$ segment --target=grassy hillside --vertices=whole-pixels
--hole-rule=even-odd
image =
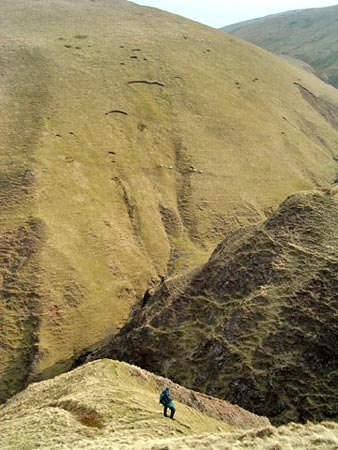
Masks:
[[[338,199],[316,191],[290,196],[271,217],[260,225],[230,233],[216,249],[206,264],[186,277],[175,279],[163,286],[145,305],[141,305],[110,346],[98,353],[99,357],[109,356],[130,362],[174,379],[180,383],[238,404],[251,411],[267,416],[275,423],[285,423],[291,421],[338,419],[338,356],[336,343],[338,338],[337,314],[338,244]]]
[[[266,17],[259,20],[240,23],[223,28],[224,31],[232,33],[255,44],[279,54],[286,54],[306,62],[311,65],[316,75],[338,88],[338,47],[337,32],[338,6],[287,12],[285,13]]]
[[[338,445],[338,425],[330,422],[315,425],[310,423],[305,426],[293,424],[278,428],[272,427],[266,418],[255,416],[229,403],[188,390],[166,379],[156,376],[137,367],[113,361],[104,360],[88,364],[74,371],[51,380],[35,384],[13,398],[0,408],[0,444],[2,450],[31,450],[39,448],[46,450],[87,449],[98,450],[102,449],[165,450],[211,449],[218,450],[242,450],[247,448],[261,450],[292,450],[296,448],[302,450],[333,450]],[[176,408],[175,422],[162,416],[162,408],[158,402],[159,392],[167,383],[171,385]]]
[[[80,351],[113,335],[127,318],[130,308],[160,276],[177,274],[205,261],[210,251],[226,232],[264,218],[273,206],[292,191],[333,183],[337,173],[338,122],[335,113],[338,106],[338,93],[311,75],[291,67],[272,55],[223,33],[163,12],[142,7],[120,0],[1,0],[0,5],[1,26],[0,67],[0,94],[2,102],[0,128],[0,250],[1,297],[0,360],[0,402],[22,388],[32,379],[48,377],[69,368]]]

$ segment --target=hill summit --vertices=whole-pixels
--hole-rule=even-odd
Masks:
[[[233,402],[259,414],[266,415],[275,423],[293,421],[320,420],[338,417],[337,377],[338,365],[337,343],[338,339],[337,315],[338,243],[338,199],[319,192],[306,192],[290,196],[263,224],[230,233],[216,249],[206,264],[186,277],[170,280],[132,314],[131,319],[109,346],[98,354],[124,360],[172,378],[185,385]]]

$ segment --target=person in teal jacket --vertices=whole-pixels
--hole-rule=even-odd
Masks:
[[[170,395],[170,387],[167,387],[161,392],[160,397],[160,403],[163,405],[164,409],[164,417],[168,417],[167,413],[168,409],[169,408],[171,412],[170,415],[170,419],[174,419],[175,409],[173,401]]]

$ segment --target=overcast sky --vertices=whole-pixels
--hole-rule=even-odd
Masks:
[[[330,6],[338,4],[338,0],[334,1],[316,0],[202,0],[133,0],[136,4],[151,6],[178,14],[208,25],[218,28],[230,24],[246,20],[262,17],[267,15],[290,10]]]

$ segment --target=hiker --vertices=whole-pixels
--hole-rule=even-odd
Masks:
[[[160,402],[164,407],[164,416],[168,418],[167,413],[168,408],[170,409],[171,413],[169,418],[174,420],[175,409],[174,404],[170,395],[170,387],[167,387],[161,392],[160,397]]]

